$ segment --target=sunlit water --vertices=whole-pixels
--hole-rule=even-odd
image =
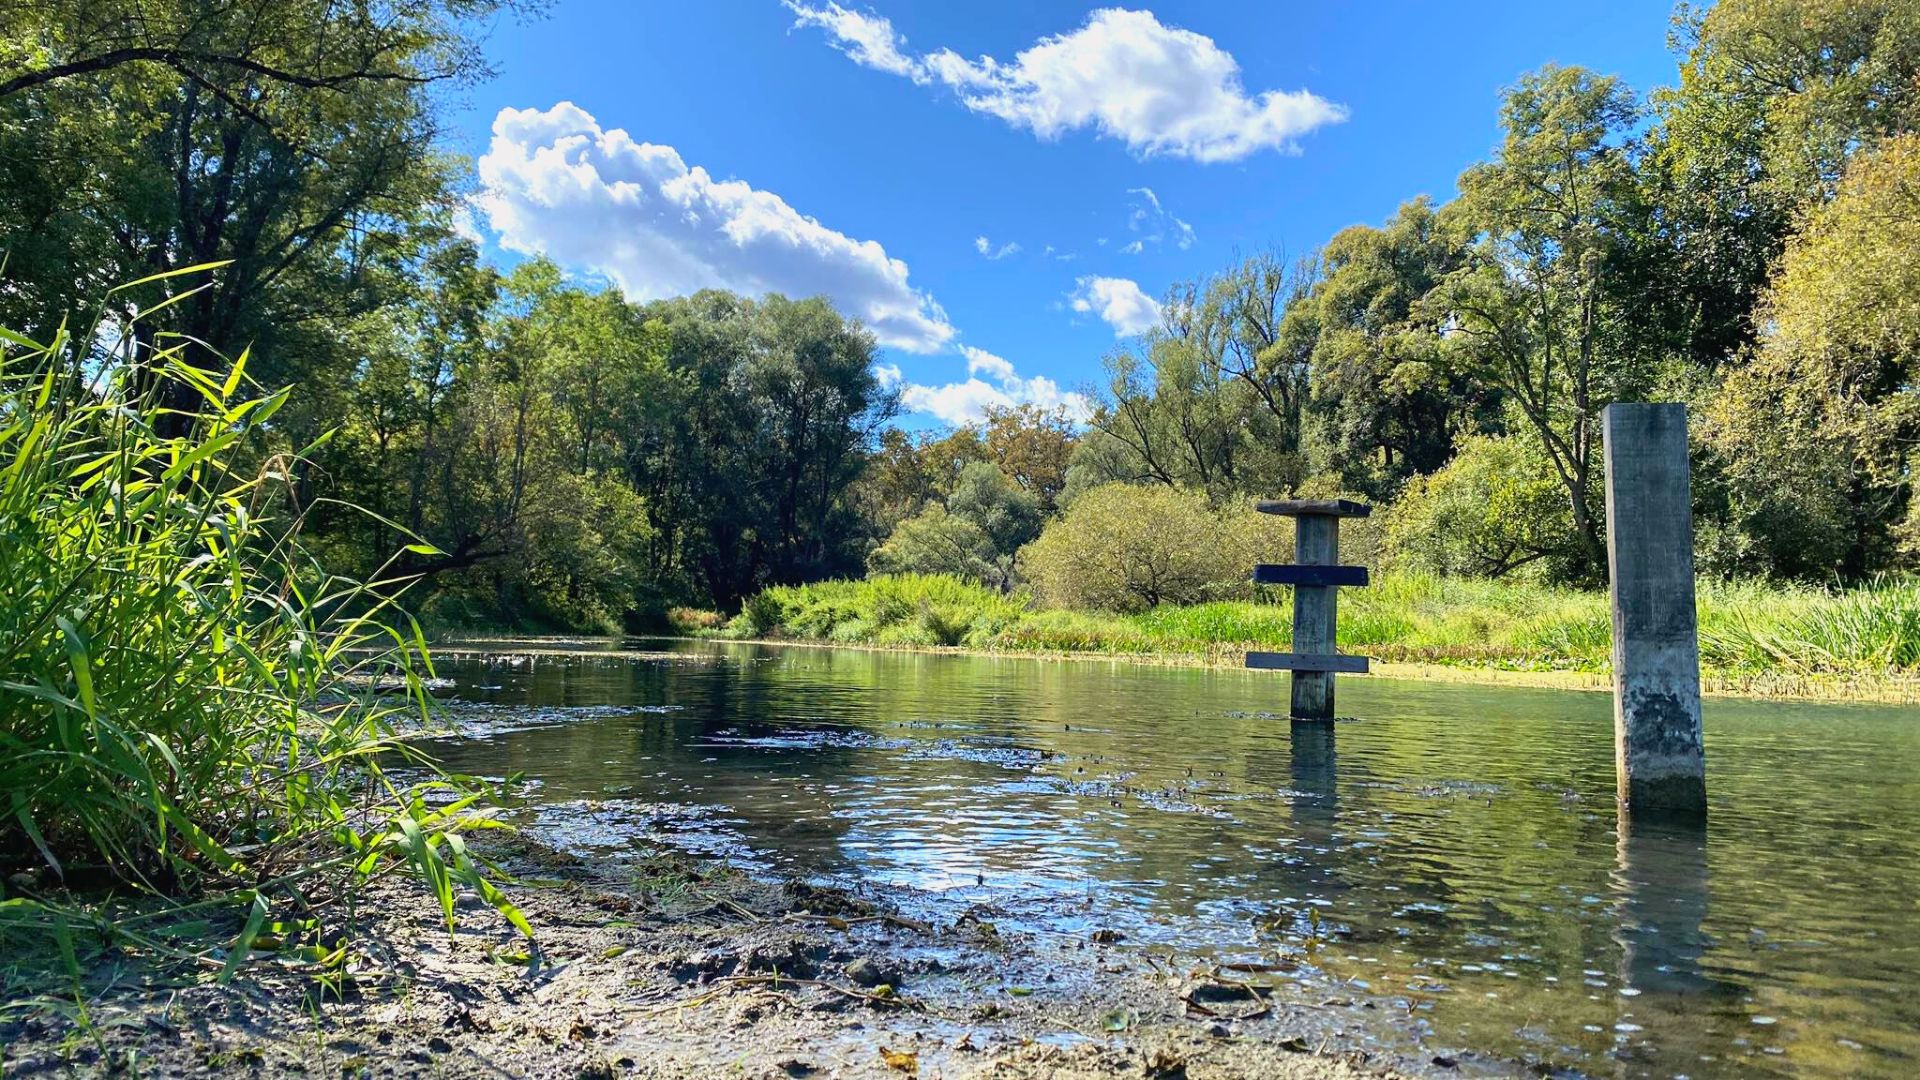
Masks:
[[[1128,942],[1256,960],[1286,954],[1418,1018],[1434,1047],[1478,1048],[1596,1076],[1920,1076],[1920,715],[1905,709],[1708,702],[1710,823],[1703,833],[1619,826],[1613,796],[1610,702],[1607,696],[1344,678],[1336,728],[1294,731],[1270,712],[1284,705],[1285,675],[814,649],[643,642],[660,653],[454,655],[441,666],[467,737],[435,744],[451,768],[488,776],[521,775],[522,816],[585,849],[663,840],[729,853],[781,874],[915,886],[935,905],[993,904],[1004,926],[1083,937],[1094,928],[1118,930]]]

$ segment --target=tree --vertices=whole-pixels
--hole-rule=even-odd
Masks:
[[[1913,130],[1920,119],[1920,5],[1910,0],[1721,0],[1707,8],[1683,5],[1676,14],[1674,40],[1685,53],[1678,86],[1654,95],[1659,122],[1651,134],[1650,191],[1659,208],[1659,234],[1666,256],[1647,315],[1684,320],[1685,351],[1696,361],[1710,366],[1740,355],[1760,330],[1752,314],[1799,214],[1831,197],[1851,155],[1891,135]]]
[[[944,503],[933,502],[921,513],[900,523],[869,557],[868,568],[881,573],[931,573],[958,576],[1009,592],[1018,578],[1018,553],[1039,534],[1043,512],[1037,497],[1011,482],[1000,470],[988,462],[976,462],[965,467]]]
[[[1107,470],[1106,480],[1143,481],[1202,488],[1218,499],[1239,493],[1287,491],[1304,477],[1299,435],[1306,376],[1301,360],[1279,347],[1282,310],[1299,285],[1274,254],[1262,254],[1244,261],[1221,275],[1175,286],[1165,300],[1161,324],[1149,332],[1139,348],[1122,348],[1105,358],[1106,383],[1088,426],[1101,435],[1095,459]]]
[[[1564,577],[1566,564],[1584,557],[1571,529],[1563,490],[1544,454],[1525,434],[1505,437],[1467,436],[1453,459],[1432,475],[1415,478],[1387,514],[1386,543],[1389,557],[1396,565],[1439,573],[1498,578],[1532,566],[1544,569],[1549,577]]]
[[[989,408],[979,432],[980,450],[1005,476],[1034,497],[1043,513],[1052,513],[1066,482],[1066,473],[1076,441],[1073,419],[1062,408],[1046,409],[1031,403],[1016,406]]]
[[[330,338],[354,318],[402,297],[421,245],[444,231],[451,162],[435,145],[440,127],[428,89],[484,73],[470,28],[511,0],[401,0],[371,8],[312,0],[162,0],[158,4],[125,0],[25,0],[0,16],[0,232],[11,245],[0,306],[15,325],[44,329],[105,294],[105,286],[224,260],[217,276],[164,280],[118,297],[148,310],[134,326],[130,359],[137,367],[161,340],[237,351],[251,342],[262,359],[256,374],[272,385],[302,380],[333,363],[340,345]]]
[[[1426,313],[1455,338],[1450,351],[1474,378],[1500,390],[1539,441],[1564,490],[1576,535],[1588,554],[1582,577],[1604,574],[1604,551],[1592,497],[1600,408],[1611,400],[1635,395],[1645,375],[1633,354],[1614,348],[1630,329],[1633,313],[1614,303],[1606,285],[1610,265],[1641,213],[1625,136],[1638,114],[1632,96],[1618,81],[1574,68],[1548,67],[1526,77],[1508,94],[1502,112],[1505,140],[1494,160],[1471,167],[1460,179],[1461,197],[1446,209],[1451,224],[1472,238],[1465,265],[1447,276],[1429,297]]]
[[[1379,498],[1391,495],[1408,476],[1430,473],[1446,462],[1461,431],[1490,419],[1491,392],[1445,361],[1443,337],[1421,300],[1466,261],[1458,233],[1442,228],[1430,201],[1423,197],[1403,205],[1384,227],[1353,226],[1337,234],[1322,251],[1314,282],[1287,310],[1281,328],[1281,349],[1299,357],[1309,376],[1310,451],[1319,467],[1339,478],[1341,486]]]
[[[1891,565],[1902,543],[1909,558],[1916,554],[1912,489],[1920,442],[1920,134],[1897,137],[1852,160],[1833,200],[1815,211],[1787,247],[1760,311],[1766,333],[1750,366],[1732,375],[1710,411],[1708,434],[1730,492],[1735,516],[1776,567],[1797,575],[1843,574],[1854,577]]]

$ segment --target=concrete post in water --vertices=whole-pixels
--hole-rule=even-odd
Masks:
[[[1685,406],[1678,404],[1613,404],[1603,411],[1606,511],[1611,582],[1618,797],[1630,809],[1699,817],[1706,813],[1700,684]]]
[[[1365,567],[1338,565],[1338,527],[1341,517],[1367,517],[1372,507],[1347,500],[1282,500],[1257,503],[1261,512],[1293,517],[1296,522],[1296,563],[1292,565],[1259,565],[1253,570],[1255,583],[1291,585],[1294,589],[1292,653],[1248,653],[1247,667],[1292,671],[1291,716],[1296,721],[1331,721],[1335,716],[1334,676],[1336,672],[1366,673],[1367,658],[1336,654],[1337,588],[1345,586],[1365,586],[1369,580]]]

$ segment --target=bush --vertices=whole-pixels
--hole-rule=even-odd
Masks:
[[[183,382],[205,399],[186,435],[162,435],[116,365],[103,368],[90,352],[94,339],[63,337],[43,348],[6,335],[0,349],[0,638],[0,882],[36,863],[58,877],[79,870],[153,896],[226,898],[250,916],[227,954],[229,974],[274,912],[285,909],[282,937],[333,942],[317,919],[396,859],[407,861],[432,884],[451,924],[454,881],[468,882],[524,931],[527,924],[484,877],[459,836],[479,795],[439,777],[408,785],[387,772],[387,763],[427,764],[392,736],[395,718],[428,708],[421,680],[431,671],[418,628],[396,612],[392,595],[324,574],[302,553],[296,516],[274,517],[278,493],[291,489],[298,455],[280,455],[244,472],[239,457],[287,397],[239,397],[244,356],[231,374],[197,370],[164,353],[148,358],[146,374],[156,393]],[[74,920],[108,921],[42,900],[16,897],[0,903],[0,934],[42,946]]]
[[[873,572],[884,574],[940,574],[963,578],[1008,591],[1015,585],[1018,550],[1038,535],[1041,515],[1037,498],[1015,486],[994,465],[976,461],[963,468],[944,504],[935,502],[915,516],[898,523],[886,542],[869,554],[868,565]]]
[[[932,646],[983,645],[1020,618],[1027,605],[1026,599],[954,577],[938,575],[880,575],[857,581],[826,581],[806,585],[772,587],[750,597],[728,632],[736,636],[782,633],[841,642]]]
[[[1292,538],[1290,523],[1240,505],[1216,512],[1200,492],[1157,485],[1145,486],[1120,483],[1100,486],[1077,496],[1064,514],[1047,526],[1040,538],[1023,550],[1022,561],[1037,595],[1047,606],[1137,613],[1163,604],[1187,604],[1251,594],[1251,569],[1256,562],[1291,560]]]
[[[1479,437],[1463,438],[1458,455],[1438,472],[1411,481],[1399,501],[1387,512],[1385,526],[1385,560],[1400,569],[1446,575],[1501,577],[1524,571],[1530,576],[1558,581],[1573,576],[1582,557],[1565,492],[1542,452],[1523,437]]]

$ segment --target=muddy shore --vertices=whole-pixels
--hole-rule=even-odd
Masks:
[[[461,899],[462,921],[451,936],[421,885],[395,877],[375,883],[361,899],[352,973],[344,986],[328,992],[304,963],[272,953],[253,957],[227,986],[207,973],[128,954],[87,972],[84,1025],[72,995],[13,1001],[0,1022],[0,1074],[9,1077],[126,1076],[362,1076],[582,1078],[1001,1077],[1325,1078],[1515,1075],[1517,1065],[1422,1045],[1415,1011],[1308,981],[1283,965],[1222,967],[1134,948],[1099,931],[1083,941],[1040,941],[999,931],[991,907],[972,908],[942,926],[904,917],[885,894],[758,879],[720,862],[670,852],[621,858],[576,858],[519,835],[491,842],[491,857],[518,881],[507,889],[537,930],[531,944],[471,896]]]

